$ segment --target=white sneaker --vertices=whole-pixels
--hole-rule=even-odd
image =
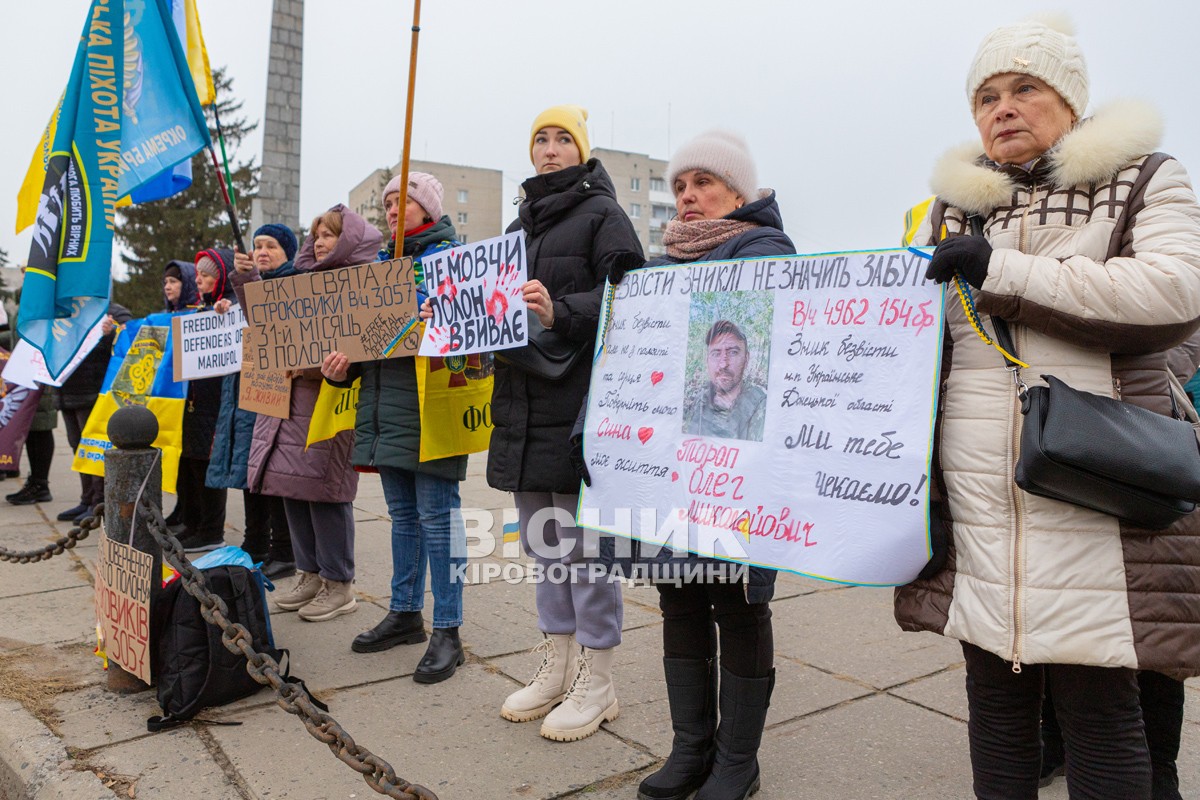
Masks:
[[[516,722],[523,722],[541,718],[550,712],[553,707],[564,699],[576,672],[575,653],[571,635],[544,635],[544,639],[532,651],[542,653],[542,660],[529,685],[509,695],[504,702],[500,713],[503,718]]]
[[[577,672],[565,700],[547,716],[541,727],[540,733],[543,737],[557,741],[568,742],[585,738],[595,733],[603,722],[615,720],[619,712],[611,671],[615,648],[600,650],[582,647]]]

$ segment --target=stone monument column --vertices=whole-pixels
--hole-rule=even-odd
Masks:
[[[251,232],[265,222],[282,222],[294,228],[299,227],[299,198],[301,155],[301,115],[304,0],[273,0],[273,4],[265,114],[263,132],[263,152],[258,195],[253,204],[251,216]]]

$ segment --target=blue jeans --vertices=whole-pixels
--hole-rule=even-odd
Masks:
[[[390,609],[399,613],[423,610],[426,567],[428,563],[434,601],[433,628],[456,627],[462,625],[462,604],[463,582],[452,577],[456,566],[466,563],[466,535],[460,511],[459,483],[455,481],[398,468],[381,466],[379,472],[392,523],[393,576]]]

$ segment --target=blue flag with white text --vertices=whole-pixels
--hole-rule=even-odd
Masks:
[[[134,189],[131,195],[132,202],[136,204],[145,203],[168,198],[189,188],[193,183],[191,158],[186,158],[179,162],[172,168],[163,172]],[[204,44],[198,33],[193,37],[197,43],[190,42],[188,34],[187,5],[184,0],[167,0],[171,22],[177,37],[183,48],[185,58],[193,72],[194,85],[196,65],[192,61],[201,59],[201,54],[193,53],[193,48],[203,50]],[[201,69],[210,85],[212,80],[207,63],[207,55],[203,54]],[[205,98],[198,96],[203,90],[197,84],[198,101],[201,106],[206,104]]]
[[[42,352],[49,372],[56,377],[68,364],[91,327],[107,312],[111,285],[112,242],[116,201],[142,184],[187,159],[209,144],[209,135],[185,57],[165,0],[92,0],[64,96],[46,171],[23,289],[19,327],[20,336]]]

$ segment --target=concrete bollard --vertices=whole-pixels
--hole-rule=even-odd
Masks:
[[[143,406],[126,406],[115,412],[110,419],[107,432],[114,447],[105,454],[105,510],[104,521],[107,536],[115,541],[129,542],[135,505],[140,492],[143,501],[162,506],[162,468],[160,450],[151,446],[158,434],[158,422],[153,413]],[[162,550],[142,521],[133,529],[132,546],[153,556],[150,601],[152,609],[161,592]],[[110,660],[107,675],[107,691],[119,694],[133,694],[151,687]]]

